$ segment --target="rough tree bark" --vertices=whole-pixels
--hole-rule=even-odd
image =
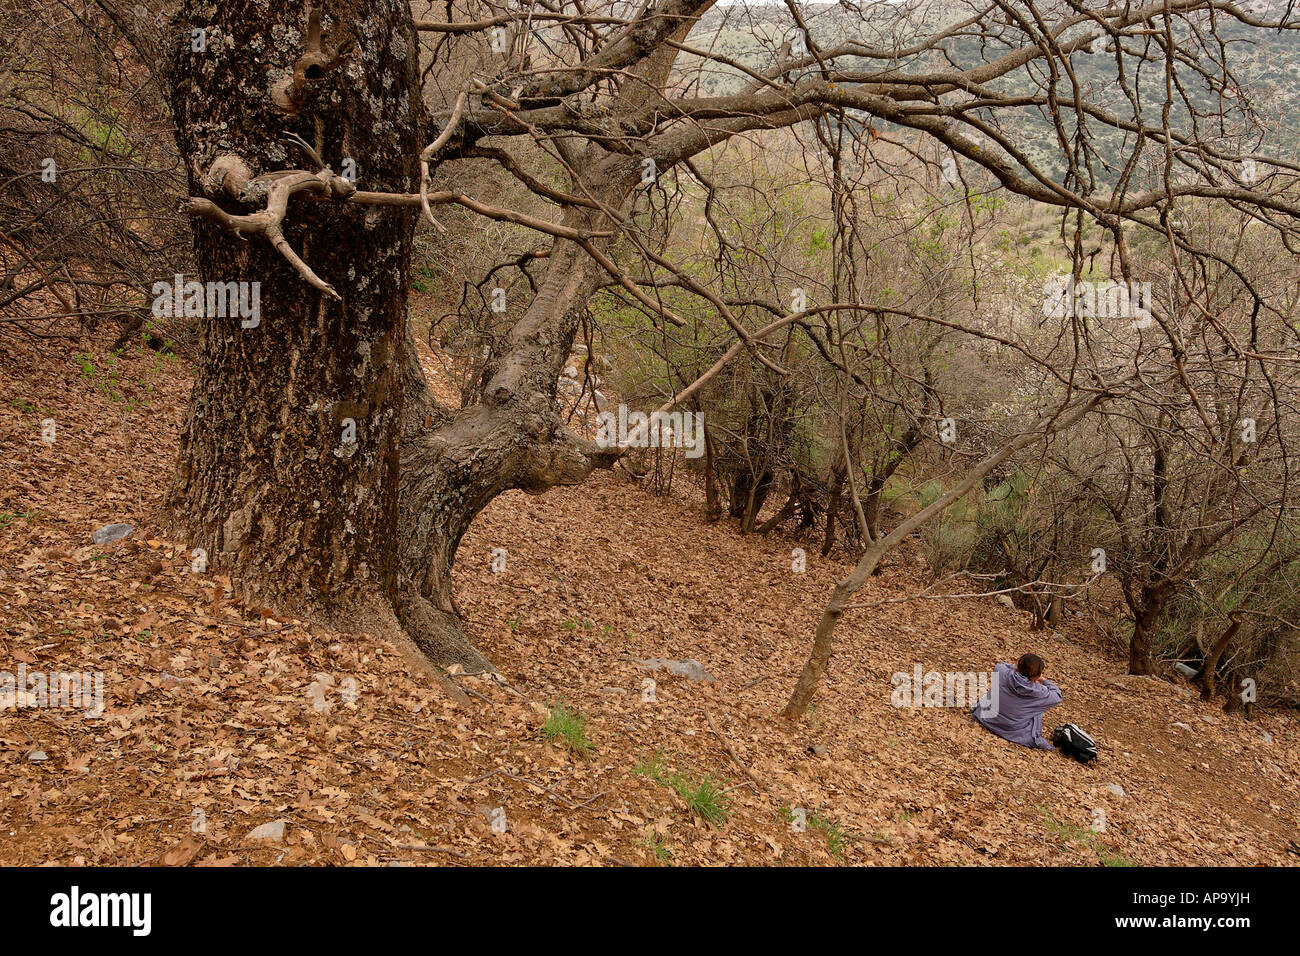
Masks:
[[[313,610],[347,620],[383,604],[397,580],[397,552],[392,533],[397,514],[401,383],[413,209],[361,208],[299,196],[291,200],[282,236],[324,281],[342,291],[339,300],[307,285],[299,273],[267,240],[240,241],[207,217],[195,219],[196,256],[202,281],[260,283],[260,324],[245,328],[239,316],[203,318],[201,354],[184,428],[178,467],[167,497],[174,532],[231,575],[243,597],[298,614]],[[176,21],[188,27],[169,64],[176,139],[188,173],[191,194],[239,215],[266,203],[256,186],[234,197],[247,178],[299,166],[304,157],[288,136],[299,135],[336,171],[352,158],[368,188],[409,192],[422,129],[415,37],[405,0],[339,0],[329,6],[323,55],[306,58],[307,13],[302,4],[236,0],[213,7],[189,1]]]

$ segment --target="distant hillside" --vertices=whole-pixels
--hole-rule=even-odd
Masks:
[[[1293,157],[1296,151],[1297,104],[1300,100],[1300,35],[1257,29],[1222,18],[1217,29],[1232,70],[1242,84],[1239,97],[1221,98],[1204,82],[1184,90],[1197,112],[1203,138],[1209,125],[1212,137],[1234,151]],[[907,41],[969,16],[969,6],[948,2],[918,2],[872,7],[859,12],[834,4],[813,4],[800,7],[815,41],[824,48],[852,39],[880,48]],[[797,28],[785,5],[738,3],[710,10],[690,36],[687,43],[758,71],[769,69]],[[1037,108],[1001,112],[996,121],[1011,139],[1055,178],[1065,170],[1049,116]],[[1113,49],[1072,56],[1074,74],[1089,99],[1127,118],[1133,111],[1119,84]],[[724,95],[741,91],[749,80],[741,70],[682,56],[678,66],[705,95]],[[1128,83],[1135,85],[1149,123],[1159,118],[1165,80],[1162,63],[1141,63],[1130,55],[1123,62]],[[965,37],[943,43],[944,56],[956,67],[968,67],[997,58],[1008,50],[1004,42]],[[1111,181],[1132,149],[1116,131],[1093,129],[1094,141],[1100,157],[1093,172],[1101,182]],[[1035,81],[1023,71],[992,85],[1002,93],[1028,93]],[[893,64],[914,71],[939,67],[944,59],[933,51]],[[1244,4],[1258,15],[1277,16],[1284,6],[1271,0]],[[1192,130],[1191,116],[1177,103],[1170,116],[1177,129]],[[890,65],[889,60],[841,60],[843,66],[877,70]],[[1066,98],[1073,96],[1070,78],[1062,76],[1057,87]],[[1252,129],[1243,111],[1253,114],[1260,128]]]

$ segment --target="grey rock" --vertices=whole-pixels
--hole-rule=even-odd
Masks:
[[[711,682],[715,679],[700,662],[690,658],[680,661],[656,658],[653,658],[637,662],[644,669],[655,671],[661,669],[666,669],[674,675],[683,676],[693,680]]]
[[[1195,669],[1180,661],[1175,661],[1173,666],[1176,671],[1188,679],[1194,678],[1197,672]]]
[[[1013,599],[1009,596],[1005,594],[1000,594],[996,596],[997,603],[1009,609],[1015,610],[1015,605]]]
[[[1120,785],[1113,783],[1107,783],[1106,786],[1109,791],[1114,795],[1121,798],[1125,797],[1125,792]]]
[[[246,840],[269,840],[277,843],[282,841],[284,836],[286,823],[284,818],[257,826],[247,834]]]
[[[1265,743],[1271,744],[1275,741],[1271,734],[1267,731],[1262,731],[1262,738]]]
[[[106,525],[93,532],[92,541],[96,544],[107,544],[124,538],[130,535],[135,528],[129,524],[114,523]]]
[[[1192,731],[1192,727],[1186,723],[1175,721],[1172,725],[1173,727],[1181,729],[1190,732]]]
[[[28,760],[31,762],[43,762],[48,760],[47,754],[42,750],[33,750],[28,756]]]

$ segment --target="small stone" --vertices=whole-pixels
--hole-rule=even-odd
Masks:
[[[29,753],[28,758],[29,762],[43,762],[48,760],[47,754],[42,750],[37,749]]]
[[[1110,793],[1120,798],[1125,797],[1125,792],[1120,785],[1113,783],[1107,783],[1106,786]]]
[[[103,526],[92,533],[92,541],[96,544],[107,544],[124,538],[131,534],[135,528],[131,525],[118,523]]]
[[[1015,604],[1011,597],[1005,594],[1000,594],[996,596],[997,603],[1011,610],[1015,610]]]
[[[1265,743],[1271,744],[1274,742],[1274,738],[1272,737],[1271,733],[1266,730],[1262,732],[1262,738]]]
[[[681,661],[653,658],[638,662],[643,669],[654,670],[665,668],[671,673],[678,676],[684,676],[692,680],[712,682],[715,678],[699,662],[691,658]]]
[[[257,826],[247,834],[246,840],[268,840],[278,843],[283,840],[286,824],[285,820],[281,819]]]
[[[1172,726],[1186,731],[1190,732],[1192,731],[1192,727],[1186,723],[1175,721]]]

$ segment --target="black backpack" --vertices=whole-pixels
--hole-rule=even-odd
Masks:
[[[1052,743],[1064,753],[1082,763],[1092,762],[1098,755],[1098,746],[1094,739],[1075,724],[1069,723],[1056,728],[1052,735]]]

